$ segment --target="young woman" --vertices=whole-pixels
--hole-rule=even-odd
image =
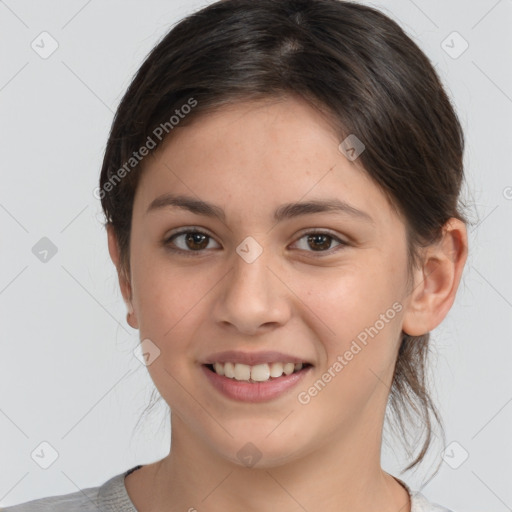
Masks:
[[[125,471],[97,487],[63,496],[40,499],[7,509],[13,512],[44,510],[89,511],[251,511],[394,512],[447,511],[381,468],[380,457],[384,416],[391,409],[400,425],[404,412],[418,413],[426,439],[407,469],[420,463],[430,444],[432,419],[439,419],[425,386],[425,367],[430,331],[442,322],[454,302],[467,255],[466,220],[458,205],[463,175],[463,135],[458,118],[429,60],[395,22],[371,7],[337,0],[228,0],[215,3],[179,22],[148,55],[118,107],[106,149],[98,192],[107,220],[108,245],[128,310],[127,323],[138,330],[148,372],[171,411],[170,453],[161,460]]]

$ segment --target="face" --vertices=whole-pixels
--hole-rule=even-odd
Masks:
[[[151,339],[149,373],[176,420],[172,427],[186,429],[205,450],[240,464],[239,450],[250,441],[258,449],[261,467],[276,465],[342,441],[366,443],[368,434],[379,431],[396,358],[406,303],[407,265],[405,225],[367,174],[339,150],[340,141],[327,121],[304,101],[290,98],[277,102],[236,104],[177,130],[153,158],[147,158],[134,201],[130,252],[131,272],[132,325],[140,330],[140,340]],[[301,361],[310,365],[290,377],[280,377],[284,390],[274,395],[265,395],[265,385],[275,390],[277,382],[248,383],[209,374],[204,362],[236,361],[244,355],[215,356],[223,351],[238,351],[250,356],[274,350],[284,354],[276,359],[283,363]],[[181,207],[161,199],[166,193],[208,203],[219,216],[206,214],[206,209]],[[282,209],[285,204],[334,201],[349,204],[352,209]],[[227,395],[212,382],[227,386]]]

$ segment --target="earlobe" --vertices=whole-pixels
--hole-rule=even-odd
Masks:
[[[444,225],[442,239],[437,243],[425,248],[423,259],[424,263],[422,268],[415,271],[414,285],[408,300],[408,305],[404,314],[402,330],[412,336],[419,336],[431,331],[440,324],[447,314],[453,304],[467,257],[467,234],[465,224],[458,219],[452,218]]]

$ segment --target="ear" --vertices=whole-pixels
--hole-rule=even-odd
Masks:
[[[110,256],[117,270],[120,289],[128,310],[127,321],[132,328],[138,329],[138,324],[132,302],[132,292],[130,280],[125,271],[120,264],[120,253],[118,241],[112,223],[107,223],[108,248]]]
[[[441,240],[425,249],[422,269],[415,269],[414,280],[414,286],[411,292],[403,319],[402,331],[412,336],[419,336],[432,330],[440,324],[447,314],[453,304],[467,257],[468,249],[466,226],[462,221],[451,217],[443,227]]]

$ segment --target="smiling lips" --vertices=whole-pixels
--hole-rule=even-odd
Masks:
[[[265,402],[276,399],[292,389],[308,375],[312,369],[312,365],[307,364],[299,370],[295,370],[295,364],[299,365],[302,363],[288,363],[294,366],[292,373],[288,375],[284,374],[284,367],[282,363],[263,364],[251,366],[240,363],[235,364],[228,362],[221,365],[224,369],[233,365],[233,372],[237,366],[239,371],[246,372],[246,374],[240,376],[247,376],[247,370],[251,372],[256,367],[256,372],[255,376],[258,377],[257,372],[261,372],[261,378],[266,375],[260,367],[267,366],[269,370],[274,364],[279,365],[283,368],[283,371],[280,377],[268,377],[265,381],[249,380],[238,380],[234,377],[230,378],[225,375],[220,375],[213,369],[213,365],[209,365],[205,364],[201,365],[204,374],[210,384],[219,392],[227,398],[232,400],[253,403]],[[273,370],[280,369],[276,365]]]
[[[212,365],[207,365],[219,375],[239,381],[258,382],[264,382],[274,378],[279,378],[284,374],[289,375],[302,369],[304,365],[303,363],[295,363],[291,362],[287,363],[276,362],[259,364],[251,366],[246,364],[229,362],[223,363],[217,362]]]
[[[313,366],[309,362],[304,359],[285,353],[274,351],[248,352],[230,350],[213,354],[203,361],[203,364],[218,375],[238,381],[255,382],[264,382],[293,374],[308,366]]]
[[[204,374],[208,380],[220,393],[229,398],[237,401],[254,402],[264,402],[278,397],[296,385],[312,370],[313,364],[303,358],[276,351],[246,352],[231,350],[212,354],[201,362]]]

